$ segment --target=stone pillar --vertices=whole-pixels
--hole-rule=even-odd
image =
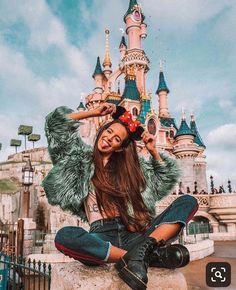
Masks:
[[[32,218],[23,218],[24,222],[24,236],[23,251],[23,255],[26,256],[30,254],[32,254],[33,250],[33,241],[34,233],[36,228],[36,224],[33,220]]]
[[[227,223],[227,232],[232,233],[236,233],[236,224],[234,223]]]
[[[218,233],[219,231],[219,224],[215,222],[210,222],[210,226],[211,225],[213,229],[213,233]]]

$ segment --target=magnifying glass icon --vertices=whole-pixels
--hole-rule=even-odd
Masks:
[[[222,276],[220,271],[216,271],[215,273],[215,277],[223,279],[222,278]]]

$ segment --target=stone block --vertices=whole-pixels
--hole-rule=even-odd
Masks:
[[[130,290],[131,288],[119,278],[118,274],[113,264],[107,264],[103,266],[97,267],[89,267],[85,266],[78,262],[72,262],[70,263],[53,265],[52,270],[52,277],[51,290],[77,290],[81,289],[102,290]],[[161,269],[155,268],[149,268],[148,275],[149,280],[147,290],[187,290],[187,286],[185,278],[183,274],[176,270]]]
[[[201,259],[214,253],[214,241],[208,239],[206,240],[200,241],[197,243],[193,244],[189,244],[185,245],[188,249],[190,253],[190,261],[192,261],[196,260]]]

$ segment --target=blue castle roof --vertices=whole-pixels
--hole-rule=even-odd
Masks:
[[[125,39],[124,34],[121,39],[121,41],[119,47],[119,48],[123,45],[127,48],[126,40]]]
[[[167,86],[165,81],[164,74],[162,71],[160,71],[159,76],[159,83],[158,88],[156,92],[156,94],[159,94],[159,92],[163,91],[167,91],[165,92],[169,93],[169,90]]]
[[[78,107],[77,106],[77,110],[81,109],[85,110],[86,109],[82,101],[81,101]]]
[[[177,126],[175,122],[175,119],[174,118],[164,117],[160,117],[160,122],[163,127],[173,127],[177,130],[178,130]]]
[[[205,146],[199,133],[197,128],[196,123],[194,120],[191,120],[190,125],[190,127],[192,131],[195,135],[194,142],[195,143],[202,147],[206,148],[206,146]]]
[[[151,112],[151,101],[149,100],[144,99],[142,102],[141,107],[140,113],[138,119],[142,124],[145,124],[145,122],[147,114]]]
[[[130,0],[128,9],[124,16],[124,21],[125,21],[126,16],[132,13],[133,11],[135,6],[138,6],[137,0]],[[142,21],[144,21],[145,17],[143,14],[144,13],[141,13]]]
[[[127,99],[140,101],[140,94],[137,87],[136,82],[134,79],[126,79],[125,83],[125,87],[122,97],[122,99]]]
[[[185,119],[182,119],[180,127],[175,136],[175,138],[179,136],[186,135],[191,135],[195,137],[195,135],[192,131],[187,124]]]
[[[96,66],[94,72],[92,76],[94,78],[96,75],[103,74],[102,67],[101,69],[100,57],[97,57],[97,61]]]

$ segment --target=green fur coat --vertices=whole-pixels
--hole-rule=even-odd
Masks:
[[[51,159],[53,163],[53,167],[43,181],[43,186],[50,205],[58,205],[64,210],[68,210],[82,219],[87,222],[87,218],[84,209],[84,200],[88,194],[92,189],[91,179],[94,172],[94,166],[92,156],[92,147],[83,142],[79,134],[78,129],[80,122],[67,118],[66,115],[74,111],[66,107],[59,107],[46,117],[45,131],[48,142],[48,148]],[[155,203],[170,193],[179,178],[180,172],[176,160],[166,156],[162,155],[163,162],[156,161],[150,156],[149,160],[140,157],[140,164],[146,180],[146,187],[142,194],[143,199],[152,216],[155,216]]]

